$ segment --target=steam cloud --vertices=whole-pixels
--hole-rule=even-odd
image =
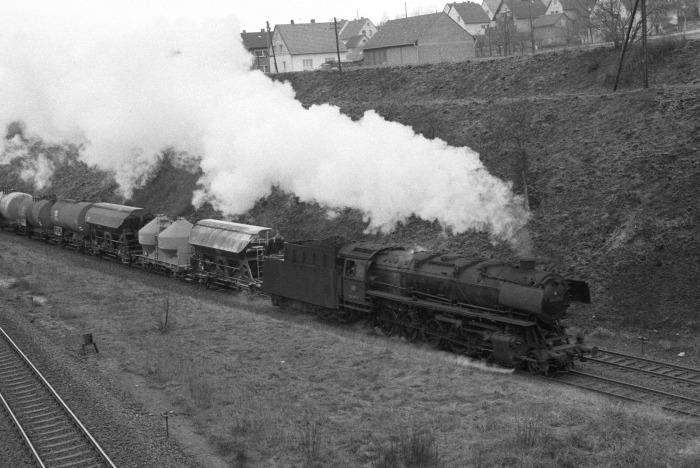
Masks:
[[[207,201],[227,215],[244,213],[276,186],[306,201],[316,201],[332,210],[350,206],[364,212],[371,231],[386,231],[413,214],[427,220],[437,220],[452,231],[485,230],[497,238],[515,242],[530,217],[520,198],[512,193],[510,185],[489,174],[475,152],[414,134],[409,127],[386,121],[370,110],[357,123],[342,114],[336,106],[322,105],[304,109],[289,84],[272,81],[259,72],[249,70],[251,58],[241,45],[237,20],[223,7],[188,11],[171,3],[150,3],[159,14],[143,12],[143,3],[63,2],[53,11],[45,10],[46,4],[22,2],[0,16],[0,126],[21,119],[27,130],[50,142],[69,142],[82,145],[81,157],[87,163],[113,172],[126,197],[153,168],[163,147],[172,147],[200,158],[204,175],[192,201],[197,205]],[[37,166],[44,181],[50,176],[50,163]],[[5,142],[3,152],[17,154],[11,142]]]

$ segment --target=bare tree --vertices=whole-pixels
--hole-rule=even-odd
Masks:
[[[530,206],[529,179],[529,161],[533,143],[537,140],[537,127],[530,109],[525,102],[518,100],[511,100],[504,105],[487,121],[487,127],[490,132],[494,150],[499,154],[507,158],[511,172],[516,188],[519,187],[528,207]]]
[[[591,28],[594,33],[605,42],[613,42],[616,48],[621,47],[624,40],[634,6],[635,0],[600,0],[593,9],[590,18]],[[666,0],[647,0],[647,26],[649,30],[660,31],[669,23],[674,6]],[[630,43],[635,42],[640,39],[642,26],[641,15],[641,9],[638,7],[630,34]]]

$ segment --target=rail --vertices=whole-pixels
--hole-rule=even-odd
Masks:
[[[11,418],[19,430],[33,455],[41,467],[71,466],[80,462],[89,463],[93,466],[117,468],[79,419],[40,372],[4,330],[0,327],[0,345],[4,344],[0,349],[0,397]],[[47,421],[51,422],[51,433],[39,431],[43,429],[40,425]]]

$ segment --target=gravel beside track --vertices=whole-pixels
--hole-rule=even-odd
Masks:
[[[0,409],[0,467],[33,467],[37,466],[27,448],[24,444],[19,434],[8,415],[4,409]]]
[[[199,466],[195,460],[183,452],[173,440],[166,438],[161,416],[149,414],[143,407],[121,391],[108,380],[94,371],[91,360],[97,359],[97,355],[88,353],[82,356],[77,345],[74,356],[68,355],[50,342],[30,324],[23,312],[29,307],[28,299],[8,297],[0,303],[0,324],[37,367],[90,431],[118,467],[159,467],[178,468]],[[0,444],[3,448],[0,455],[0,467],[35,466],[15,430],[4,431],[11,424],[5,412],[0,412]],[[6,440],[9,451],[5,452]]]

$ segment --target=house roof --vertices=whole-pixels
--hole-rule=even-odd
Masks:
[[[568,19],[567,15],[563,13],[559,13],[553,14],[542,15],[536,19],[532,21],[533,27],[550,27],[556,25],[560,21],[562,17],[566,17]]]
[[[243,32],[240,34],[243,42],[244,47],[248,50],[258,49],[263,48],[267,48],[268,44],[268,37],[266,32],[261,31],[259,32]]]
[[[291,55],[321,53],[336,52],[336,39],[334,23],[328,22],[320,23],[315,23],[290,24],[276,25],[275,28],[279,33]],[[340,52],[348,51],[342,41],[339,41]]]
[[[359,19],[350,21],[346,21],[344,25],[340,31],[340,38],[345,41],[349,39],[354,36],[362,34],[362,27],[364,26],[368,19],[363,17]]]
[[[484,0],[481,4],[486,3],[486,4],[491,12],[495,14],[496,12],[499,8],[502,1],[503,0]]]
[[[534,19],[544,14],[547,8],[541,0],[504,0],[503,3],[506,4],[513,14],[514,18],[519,19],[525,19],[530,18]]]
[[[359,35],[353,36],[348,39],[345,45],[347,49],[355,48],[359,46],[362,40],[365,36],[361,34]]]
[[[578,10],[581,15],[588,15],[592,8],[595,3],[595,0],[559,0],[563,10]]]
[[[472,2],[463,2],[459,3],[449,3],[457,12],[466,24],[476,24],[489,23],[490,19],[487,14],[480,5]]]
[[[391,20],[387,21],[382,27],[370,40],[365,47],[365,50],[399,46],[414,44],[423,34],[429,28],[442,17],[446,17],[456,25],[457,23],[444,12],[435,13]],[[464,29],[460,29],[466,33]]]

